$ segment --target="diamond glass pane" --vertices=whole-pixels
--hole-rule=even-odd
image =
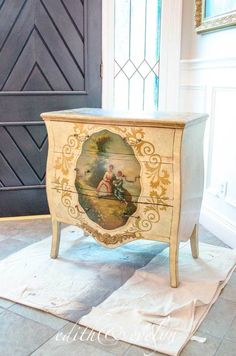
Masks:
[[[159,70],[160,30],[161,12],[161,0],[115,0],[115,23],[114,42],[115,46],[114,63],[114,106],[119,109],[144,110],[158,110]]]
[[[136,68],[131,61],[128,61],[123,68],[123,72],[125,73],[128,78],[131,78],[134,73],[135,73],[136,69]]]

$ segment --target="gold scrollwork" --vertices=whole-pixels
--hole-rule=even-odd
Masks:
[[[170,199],[166,195],[167,190],[167,186],[171,183],[169,179],[169,174],[166,170],[162,168],[162,159],[160,155],[155,152],[155,146],[151,142],[144,140],[144,136],[145,136],[144,132],[142,128],[133,128],[127,129],[127,128],[120,130],[120,127],[114,127],[115,130],[120,131],[126,135],[127,141],[131,141],[134,142],[133,147],[137,155],[147,157],[147,161],[145,163],[145,172],[147,177],[150,181],[151,188],[156,190],[152,194],[156,194],[158,201],[156,204],[166,204],[166,201]],[[151,191],[150,197],[152,195]],[[156,192],[159,191],[159,194]]]
[[[72,218],[77,219],[81,218],[81,217],[83,213],[84,212],[80,211],[78,206],[73,206],[72,203],[72,193],[69,189],[68,183],[68,179],[64,177],[64,178],[57,177],[53,183],[57,192],[61,194],[61,201],[64,206],[68,209],[68,213]]]
[[[88,224],[87,223],[83,223],[79,226],[83,229],[88,233],[95,237],[98,241],[105,245],[115,245],[124,243],[125,241],[137,239],[142,237],[135,232],[131,232],[127,231],[125,233],[112,235],[108,233],[102,233],[92,227]]]
[[[81,148],[83,142],[89,137],[88,132],[88,127],[85,128],[83,125],[79,125],[75,124],[74,127],[74,134],[71,134],[67,139],[67,143],[63,146],[62,150],[62,154],[61,157],[58,157],[55,163],[55,169],[60,170],[64,175],[68,175],[74,156],[73,149],[77,149]]]
[[[141,238],[143,233],[151,230],[154,223],[160,222],[160,211],[168,209],[166,203],[169,199],[166,195],[168,185],[170,184],[169,173],[164,169],[162,169],[162,160],[160,155],[156,153],[154,145],[144,139],[145,135],[143,128],[128,128],[112,126],[113,130],[118,131],[124,138],[127,142],[131,144],[137,155],[147,157],[145,164],[145,173],[150,182],[150,185],[152,189],[149,200],[143,210],[143,214],[142,218],[133,219],[133,221],[125,232],[112,235],[108,233],[103,233],[96,229],[86,222],[85,213],[79,210],[79,205],[73,206],[72,192],[68,191],[68,179],[65,177],[68,175],[74,156],[73,149],[81,150],[83,142],[89,137],[89,131],[93,128],[86,125],[74,124],[74,133],[69,136],[66,143],[63,147],[62,152],[62,156],[56,160],[55,168],[63,173],[63,178],[57,177],[54,182],[55,187],[61,194],[61,202],[67,209],[69,214],[72,218],[77,220],[76,224],[93,236],[104,245],[117,245],[132,240]]]

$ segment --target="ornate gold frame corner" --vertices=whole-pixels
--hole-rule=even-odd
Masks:
[[[195,25],[196,31],[197,33],[201,33],[210,31],[214,31],[227,27],[236,26],[236,9],[233,11],[217,16],[206,19],[204,18],[205,8],[205,1],[207,0],[195,0]]]

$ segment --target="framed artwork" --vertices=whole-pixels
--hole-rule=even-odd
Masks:
[[[236,0],[195,0],[196,7],[195,12],[195,17],[196,31],[199,33],[209,31],[217,30],[225,27],[232,26],[236,26]]]

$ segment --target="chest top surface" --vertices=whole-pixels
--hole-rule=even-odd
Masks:
[[[42,113],[41,116],[46,121],[55,121],[88,123],[95,124],[114,125],[141,126],[158,127],[181,128],[194,124],[197,122],[206,120],[207,116],[206,114],[190,113],[159,112],[145,112],[117,111],[113,110],[111,111],[95,108],[82,108],[76,109]]]

